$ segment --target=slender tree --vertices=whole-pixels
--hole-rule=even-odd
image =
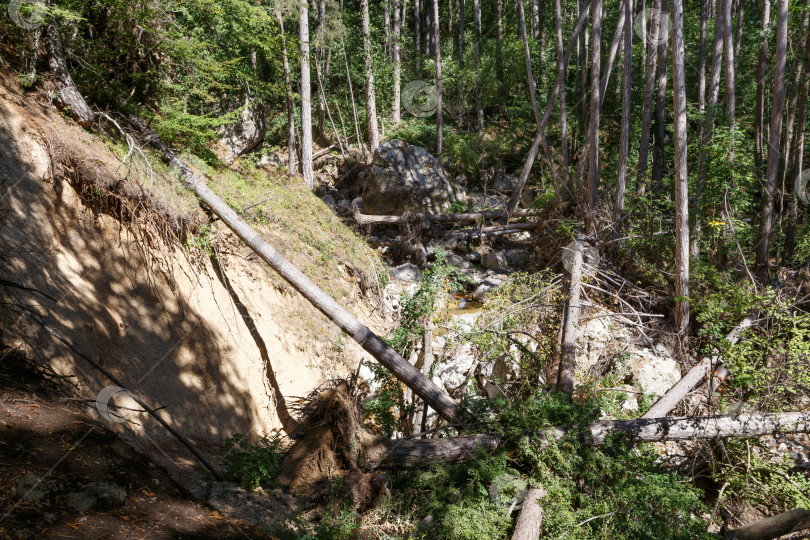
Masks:
[[[589,131],[589,169],[588,200],[588,218],[591,233],[596,233],[596,225],[594,213],[597,205],[597,195],[599,176],[599,139],[601,92],[601,44],[602,22],[602,0],[592,0],[592,44],[590,126]]]
[[[730,130],[733,131],[736,123],[736,112],[734,54],[732,15],[732,0],[720,0],[723,10],[724,44],[726,76],[725,84],[726,86],[726,107],[729,118],[729,122]]]
[[[649,35],[645,33],[647,62],[646,66],[644,98],[642,108],[642,124],[637,171],[637,196],[643,196],[646,190],[650,134],[652,122],[653,100],[656,79],[657,59],[657,43],[660,27],[660,8],[662,0],[654,0],[651,16],[649,21],[650,29]]]
[[[434,52],[435,56],[436,84],[437,98],[436,123],[437,127],[437,154],[441,155],[443,151],[443,132],[442,87],[441,54],[441,49],[439,45],[440,24],[439,17],[439,7],[438,0],[433,0],[433,21],[432,33],[435,46]]]
[[[401,57],[400,53],[401,41],[401,25],[399,4],[400,0],[393,0],[393,25],[392,48],[393,66],[394,86],[393,109],[392,120],[395,125],[399,123],[401,118]]]
[[[756,88],[755,121],[755,163],[759,172],[763,172],[764,158],[764,149],[765,101],[765,82],[767,75],[767,62],[768,58],[769,42],[767,34],[770,24],[770,0],[763,0],[762,23],[763,39],[759,49],[758,60]]]
[[[629,145],[629,138],[631,126],[631,101],[632,79],[632,43],[633,29],[632,24],[626,24],[624,30],[624,66],[622,122],[619,159],[619,163],[614,211],[614,222],[618,223],[624,211]],[[625,16],[628,21],[632,20],[633,6],[633,0],[624,0]],[[619,238],[619,228],[613,230],[614,240]]]
[[[700,40],[699,80],[698,87],[698,92],[699,112],[705,113],[706,89],[706,49],[708,12],[710,0],[701,0]]]
[[[668,65],[668,55],[669,49],[667,37],[664,33],[664,29],[668,27],[669,7],[669,0],[662,0],[661,8],[662,12],[659,31],[657,72],[656,118],[656,127],[655,142],[653,152],[653,165],[652,172],[653,190],[660,189],[663,180],[664,160],[664,152],[666,133],[667,89]]]
[[[422,15],[422,0],[414,0],[414,43],[415,77],[420,78],[422,69],[421,62],[422,51],[421,46],[421,30],[420,26]]]
[[[774,82],[772,119],[768,144],[768,158],[767,162],[765,194],[763,199],[761,224],[756,256],[757,271],[761,280],[769,281],[769,255],[770,239],[773,223],[774,201],[777,185],[780,147],[785,97],[785,74],[788,34],[788,0],[777,0],[777,33],[774,72]]]
[[[481,69],[481,0],[473,0],[474,25],[476,41],[475,46],[476,72],[476,125],[479,136],[483,133],[484,126],[483,105],[483,89]]]
[[[565,80],[567,68],[567,64],[563,47],[562,19],[561,0],[555,0],[555,24],[558,54],[558,80],[563,82],[559,93],[560,107],[561,150],[562,162],[562,168],[566,176],[568,175],[569,164],[566,101]]]
[[[368,142],[370,146],[370,151],[373,153],[379,145],[379,138],[378,125],[376,113],[376,104],[374,82],[374,76],[372,66],[370,35],[370,29],[369,6],[368,0],[361,0],[362,20],[362,32],[364,59],[365,74],[366,78],[366,118]]]
[[[502,47],[503,21],[503,4],[504,0],[494,0],[496,5],[496,72],[497,86],[498,104],[502,114],[505,110],[504,81],[504,67]]]
[[[675,200],[675,233],[676,237],[675,260],[676,327],[681,332],[685,331],[689,324],[689,236],[687,133],[685,71],[684,64],[683,7],[682,0],[672,0],[672,16],[673,20],[672,33],[674,104],[674,121],[676,189]]]
[[[282,56],[286,91],[285,98],[288,120],[288,168],[291,175],[296,174],[297,170],[295,136],[296,138],[295,118],[293,89],[291,79],[291,74],[288,56],[284,26],[284,21],[280,10],[276,9],[275,11],[280,27],[280,32],[282,44]]]
[[[310,189],[314,189],[313,160],[312,137],[312,118],[311,99],[309,25],[308,0],[301,0],[299,4],[299,34],[301,74],[300,81],[302,136],[301,142],[302,148],[302,172],[305,184]]]
[[[459,69],[463,74],[464,66],[464,57],[465,39],[464,41],[465,26],[466,0],[458,0],[459,11],[458,16],[458,47]],[[459,77],[458,96],[460,124],[463,128],[465,124],[465,105],[463,76]]]

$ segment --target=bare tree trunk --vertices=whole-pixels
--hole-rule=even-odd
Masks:
[[[685,71],[684,64],[683,9],[682,0],[673,0],[673,19],[672,38],[673,60],[674,108],[675,160],[676,175],[675,216],[676,241],[675,262],[676,328],[681,332],[685,331],[689,324],[689,303],[687,299],[689,295],[689,229],[688,172],[686,98]]]
[[[662,0],[655,0],[653,6],[649,23],[651,27],[649,36],[646,37],[646,50],[647,57],[644,99],[642,109],[642,124],[637,171],[637,196],[643,196],[646,190],[649,146],[651,132],[653,105],[653,98],[655,91],[657,60],[657,45],[660,28],[660,9]]]
[[[621,9],[617,23],[616,29],[613,36],[607,60],[601,76],[600,91],[600,111],[604,100],[612,71],[618,51],[624,35],[625,22],[626,18],[625,10],[621,7],[624,3],[622,2],[620,7]]]
[[[50,68],[56,78],[56,84],[59,95],[59,102],[63,108],[69,109],[71,116],[81,127],[88,128],[93,123],[94,115],[92,111],[76,86],[70,74],[63,54],[60,33],[56,22],[52,22],[48,27],[46,33]]]
[[[503,17],[502,9],[504,0],[495,0],[497,13],[496,30],[496,72],[498,96],[498,101],[501,114],[505,113],[504,78],[503,56],[502,49]]]
[[[433,0],[433,38],[436,44],[435,51],[435,62],[436,78],[437,100],[436,121],[437,129],[437,155],[441,156],[443,149],[443,117],[441,59],[440,38],[439,6],[438,0]]]
[[[416,78],[421,77],[422,66],[421,63],[422,50],[421,45],[421,30],[420,26],[422,15],[422,0],[414,0],[414,46],[415,68],[415,74]]]
[[[536,122],[539,130],[541,124],[541,119],[537,102],[535,84],[531,62],[531,58],[529,40],[525,20],[523,4],[522,0],[517,0],[518,26],[519,33],[524,45],[524,51],[530,97]]]
[[[602,0],[592,0],[592,40],[591,87],[590,123],[588,142],[589,146],[589,173],[588,196],[588,216],[590,234],[596,233],[596,219],[594,214],[597,204],[599,173],[599,142],[600,120],[601,90],[601,45],[602,23]]]
[[[584,241],[579,237],[573,247],[573,257],[571,262],[569,296],[565,315],[564,334],[562,348],[562,358],[558,378],[558,388],[569,396],[573,396],[576,367],[576,343],[578,335],[578,327],[581,308],[580,296],[581,292],[581,282],[584,252]]]
[[[769,540],[779,538],[790,533],[797,532],[810,528],[810,510],[806,509],[794,509],[727,532],[724,537],[724,540]]]
[[[558,441],[567,435],[573,435],[583,444],[591,446],[603,446],[623,434],[631,444],[650,442],[701,440],[720,438],[733,438],[749,439],[766,435],[810,432],[810,413],[791,412],[772,414],[748,414],[736,416],[711,416],[676,418],[659,418],[624,420],[608,420],[581,426],[567,426],[551,427],[538,431],[533,439],[534,448],[539,450],[554,441]],[[467,462],[480,457],[481,451],[494,452],[502,442],[502,436],[494,433],[447,438],[380,440],[376,446],[368,449],[360,459],[360,466],[366,468],[386,467],[390,468],[409,467],[426,467],[436,463]]]
[[[663,179],[664,161],[664,144],[666,136],[667,87],[668,67],[668,52],[669,46],[668,39],[659,33],[657,71],[656,120],[656,134],[653,152],[653,164],[652,173],[653,189],[656,190],[660,188]],[[662,21],[666,21],[669,13],[669,0],[662,0],[661,8],[662,12]]]
[[[540,24],[539,11],[538,0],[530,0],[530,26],[531,32],[530,32],[532,39],[539,40],[540,30],[539,31]]]
[[[394,92],[392,120],[394,125],[399,124],[401,117],[401,57],[400,53],[401,35],[401,28],[399,0],[393,0],[393,8],[394,12],[393,29],[392,55],[393,59]]]
[[[778,0],[776,55],[775,54],[772,121],[770,131],[766,177],[765,195],[762,207],[762,219],[756,257],[757,271],[762,281],[767,282],[769,278],[769,256],[770,238],[773,222],[774,198],[776,191],[779,161],[780,146],[785,96],[785,76],[787,37],[788,0]]]
[[[757,76],[755,115],[755,161],[758,173],[763,172],[764,158],[764,136],[765,114],[765,80],[767,76],[767,62],[769,46],[767,34],[765,35],[759,50]],[[770,24],[770,0],[763,0],[762,26],[763,32],[766,32]]]
[[[283,18],[280,11],[276,8],[276,15],[279,21],[282,44],[282,54],[285,79],[286,96],[285,97],[288,120],[288,168],[291,175],[295,175],[297,171],[295,140],[296,135],[295,122],[294,100],[290,68],[287,49]]]
[[[352,106],[354,125],[358,149],[362,150],[363,146],[360,134],[359,121],[357,108],[355,100],[347,56],[345,46],[345,42],[341,39],[341,43],[343,54],[346,71],[347,80]]]
[[[309,31],[308,0],[300,0],[299,7],[299,32],[301,73],[300,90],[301,99],[302,145],[302,172],[306,186],[311,190],[314,188],[312,136],[312,121],[311,100]]]
[[[705,377],[713,370],[718,370],[722,362],[722,357],[718,355],[713,357],[705,359],[695,366],[656,402],[642,418],[657,418],[664,417],[675,408],[678,403]],[[741,321],[726,337],[727,341],[733,345],[738,342],[742,333],[753,325],[759,317],[759,312],[752,312]]]
[[[579,131],[582,135],[583,139],[587,140],[589,133],[587,133],[588,105],[588,89],[589,85],[588,78],[590,64],[589,61],[589,55],[590,51],[588,43],[588,31],[580,33],[579,54],[580,93],[579,100],[580,109],[579,120]],[[579,4],[580,12],[591,12],[592,0],[581,0]]]
[[[459,68],[462,73],[464,69],[464,57],[465,39],[464,41],[465,26],[466,0],[458,0],[459,6],[458,31],[458,46]],[[460,77],[458,90],[459,94],[458,98],[459,108],[459,125],[463,130],[465,125],[466,109],[465,103],[463,77]]]
[[[361,0],[362,20],[362,33],[366,82],[366,118],[368,142],[372,153],[376,150],[380,143],[376,111],[376,103],[371,53],[369,9],[369,5],[368,0]]]
[[[742,31],[744,24],[744,2],[741,0],[737,0],[736,32],[734,52],[734,59],[733,64],[735,75],[738,67],[740,49],[742,38]]]
[[[790,169],[789,181],[794,182],[803,169],[803,157],[806,135],[805,131],[806,125],[808,94],[810,90],[810,28],[808,28],[803,55],[801,90],[798,105],[797,116],[799,120],[792,158],[792,165]],[[798,218],[798,205],[795,191],[790,198],[790,202],[788,222],[785,232],[785,239],[783,253],[783,265],[789,264],[793,258],[795,247],[795,235]]]
[[[332,116],[325,94],[319,67],[317,61],[315,65],[316,69],[316,73],[321,101],[326,112],[342,156],[346,158],[346,151],[337,129],[337,126]]]
[[[701,12],[700,35],[700,56],[699,77],[698,94],[699,110],[701,114],[705,112],[706,92],[706,52],[707,30],[708,9],[710,0],[701,0]]]
[[[565,83],[568,62],[566,59],[563,47],[562,19],[561,0],[555,0],[555,24],[558,54],[558,80],[562,82],[559,94],[560,106],[561,153],[562,159],[562,168],[564,172],[564,176],[567,180],[569,173],[568,134],[566,104],[566,90]]]
[[[628,23],[624,30],[624,68],[622,121],[618,171],[616,193],[613,216],[614,223],[618,223],[624,211],[629,149],[629,140],[631,125],[632,59],[632,47],[633,25]],[[625,16],[628,21],[632,21],[633,5],[633,0],[624,0]],[[614,241],[620,237],[620,230],[617,224],[613,231]]]
[[[721,0],[721,4],[723,9],[724,43],[725,58],[726,78],[726,106],[729,117],[730,130],[733,132],[736,120],[735,97],[735,80],[734,57],[734,45],[733,41],[731,0]]]
[[[483,104],[483,96],[481,66],[481,36],[482,32],[481,27],[481,0],[473,0],[474,22],[476,41],[475,47],[476,69],[476,127],[479,135],[483,134],[484,127]]]
[[[195,192],[206,206],[216,215],[265,262],[317,309],[352,338],[407,386],[445,418],[454,418],[459,412],[459,406],[437,386],[423,375],[368,328],[323,291],[278,252],[255,230],[209,188],[204,181],[197,177],[141,119],[131,116],[132,121],[147,138],[147,143],[161,152],[164,161],[181,173],[185,186]]]
[[[390,0],[383,0],[383,22],[385,38],[384,50],[386,55],[388,59],[392,59],[391,48],[391,18],[389,4]]]
[[[545,491],[542,487],[529,489],[523,502],[523,506],[516,522],[512,540],[539,540],[542,528],[543,510],[538,501],[545,496]]]

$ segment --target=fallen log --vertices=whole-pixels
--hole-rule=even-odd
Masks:
[[[508,225],[499,225],[459,231],[459,234],[465,234],[472,238],[513,234],[529,230],[533,230],[537,227],[538,223],[512,223]]]
[[[713,385],[714,390],[728,375],[728,371],[721,365],[722,357],[718,355],[705,359],[695,366],[677,383],[658,400],[642,418],[660,418],[665,416],[674,409],[677,404],[705,377],[709,374],[714,366],[716,379]],[[725,338],[732,344],[736,344],[745,330],[752,326],[759,316],[759,312],[755,311],[746,316]]]
[[[538,501],[546,495],[543,487],[529,489],[517,520],[512,538],[512,540],[539,540],[542,527],[543,510]]]
[[[810,510],[804,509],[794,509],[727,532],[724,537],[724,540],[765,540],[774,539],[794,532],[798,532],[806,529],[810,529]]]
[[[541,448],[570,435],[587,446],[603,446],[616,435],[625,434],[629,443],[657,442],[722,438],[753,438],[766,435],[810,432],[810,412],[804,413],[787,413],[729,416],[714,416],[600,421],[582,426],[566,426],[552,427],[538,432],[534,441],[537,448]],[[492,453],[502,444],[502,436],[496,433],[488,433],[449,438],[384,440],[367,449],[361,459],[361,466],[368,468],[386,468],[419,467],[446,462],[467,462],[475,459],[483,453]]]
[[[434,383],[403,358],[365,325],[341,306],[277,251],[254,229],[220,198],[182,161],[170,149],[149,127],[145,122],[133,114],[129,119],[144,135],[148,144],[158,150],[167,164],[180,172],[184,186],[195,192],[206,206],[216,215],[264,261],[308,301],[395,375],[404,384],[410,388],[443,417],[453,420],[459,413],[460,407]]]
[[[356,214],[355,217],[359,224],[395,224],[407,219],[426,220],[438,223],[457,223],[472,222],[480,220],[492,220],[505,218],[506,214],[499,211],[497,212],[479,212],[455,214],[412,214],[408,216],[382,215]],[[538,211],[528,210],[516,210],[511,217],[520,217],[528,215],[534,215]]]
[[[578,335],[579,316],[581,309],[580,299],[582,270],[584,257],[584,241],[579,237],[574,245],[570,273],[571,273],[569,295],[565,317],[561,362],[558,377],[558,385],[561,391],[573,396],[576,365],[576,343]]]

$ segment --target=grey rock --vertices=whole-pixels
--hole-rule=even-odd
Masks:
[[[509,249],[504,252],[504,255],[508,264],[512,267],[520,267],[524,266],[528,263],[529,259],[529,255],[527,251],[514,249]]]
[[[406,263],[398,267],[392,269],[392,277],[397,280],[415,283],[420,283],[422,278],[422,271],[415,265],[410,263]]]
[[[497,191],[508,192],[514,191],[518,183],[519,179],[518,177],[513,175],[502,173],[503,174],[498,174],[495,178],[492,188]]]
[[[115,484],[102,482],[91,482],[83,491],[75,493],[68,494],[66,498],[66,503],[68,507],[76,511],[83,511],[92,508],[96,508],[104,510],[114,508],[122,505],[126,502],[127,494],[125,489]]]
[[[406,212],[419,212],[444,213],[457,198],[453,187],[446,172],[438,160],[424,149],[400,140],[394,140],[381,144],[374,153],[372,164],[367,174],[362,199],[366,213],[377,215],[401,215]]]
[[[509,270],[509,263],[504,252],[500,251],[490,251],[482,256],[481,262],[484,267],[495,270]]]
[[[469,252],[466,256],[467,260],[471,261],[472,262],[477,262],[481,261],[482,257],[481,253],[477,251]]]
[[[248,99],[238,121],[223,127],[220,132],[222,142],[227,146],[234,156],[240,156],[252,150],[262,142],[267,130],[266,112],[263,105],[259,102],[251,103]]]
[[[83,511],[88,510],[96,506],[98,499],[94,494],[88,491],[81,491],[83,492],[71,493],[66,496],[66,504],[71,510],[78,511]]]
[[[485,302],[492,291],[504,283],[504,279],[494,276],[485,279],[482,283],[481,282],[471,296],[474,301],[482,303]]]
[[[323,202],[327,205],[331,207],[335,207],[337,204],[333,196],[331,195],[327,195],[322,198]]]
[[[17,496],[25,500],[40,500],[47,497],[51,492],[52,484],[44,480],[44,478],[34,473],[29,473],[17,482],[16,491]]]
[[[447,262],[452,265],[460,269],[468,269],[472,268],[472,264],[464,258],[460,256],[453,253],[447,253]]]
[[[264,155],[259,159],[258,164],[260,167],[275,166],[281,166],[281,160],[279,156],[271,151],[271,153]]]
[[[414,249],[411,259],[412,259],[413,263],[419,266],[423,266],[427,263],[428,253],[426,249],[423,244],[418,244]]]
[[[352,204],[350,200],[346,199],[343,199],[338,202],[337,206],[341,208],[343,208],[347,210],[351,210],[352,208]]]

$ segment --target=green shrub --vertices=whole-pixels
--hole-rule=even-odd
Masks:
[[[225,454],[221,462],[226,466],[228,475],[246,489],[266,488],[272,485],[284,453],[281,434],[277,433],[269,437],[262,437],[257,444],[250,444],[244,434],[235,434],[226,440],[224,446]]]

